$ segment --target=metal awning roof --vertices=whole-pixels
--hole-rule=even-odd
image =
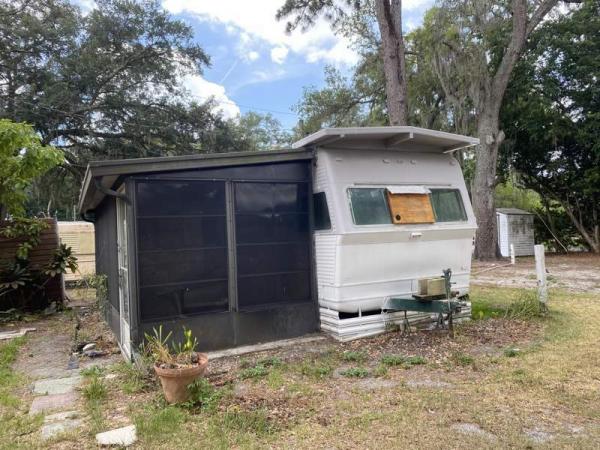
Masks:
[[[391,126],[387,127],[365,127],[331,128],[323,129],[294,143],[291,148],[298,148],[316,146],[316,147],[370,149],[412,150],[445,153],[479,144],[479,139],[467,136],[409,126]]]
[[[528,211],[516,208],[497,208],[496,211],[497,213],[507,215],[533,215],[535,214]]]
[[[79,214],[95,209],[107,194],[107,192],[117,188],[123,178],[131,175],[210,168],[238,166],[309,159],[313,159],[313,152],[306,150],[283,150],[206,154],[166,157],[140,158],[134,159],[95,161],[89,163],[84,177],[78,205]]]

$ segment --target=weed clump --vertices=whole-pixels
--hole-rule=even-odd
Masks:
[[[361,367],[354,367],[345,370],[341,372],[341,375],[351,378],[365,378],[369,376],[370,374],[369,370],[365,368]]]
[[[381,360],[382,364],[389,367],[394,366],[401,366],[405,368],[409,368],[416,365],[423,365],[427,362],[425,358],[421,356],[414,356],[392,355],[384,355]]]
[[[367,356],[364,352],[356,351],[344,351],[342,355],[342,359],[347,362],[362,362],[366,360]]]

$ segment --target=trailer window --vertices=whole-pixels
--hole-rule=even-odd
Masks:
[[[353,220],[356,225],[390,224],[391,222],[389,209],[384,188],[349,188],[348,192]]]
[[[466,221],[467,217],[465,209],[463,204],[461,195],[459,190],[455,189],[431,189],[431,200],[435,214],[436,222],[443,222]]]
[[[331,230],[331,223],[328,208],[325,192],[321,192],[313,194],[314,230]]]
[[[387,196],[393,224],[406,224],[435,223],[435,218],[431,203],[430,197],[428,193],[393,193],[387,190]]]

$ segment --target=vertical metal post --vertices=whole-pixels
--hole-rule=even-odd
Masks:
[[[511,243],[510,246],[510,252],[511,264],[514,265],[515,265],[516,262],[515,257],[515,253],[514,244]]]
[[[547,309],[547,300],[548,296],[547,289],[546,277],[545,254],[545,250],[543,245],[535,245],[534,247],[536,270],[537,281],[538,287],[538,299],[542,305],[543,309]]]
[[[226,181],[226,210],[227,232],[228,258],[228,281],[229,303],[229,311],[238,311],[237,280],[237,272],[235,226],[235,219],[234,184],[232,181]]]

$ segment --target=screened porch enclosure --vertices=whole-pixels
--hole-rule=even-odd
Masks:
[[[199,340],[201,349],[208,350],[301,335],[318,329],[318,314],[314,284],[311,212],[311,169],[307,161],[154,174],[129,179],[129,192],[135,192],[132,208],[135,216],[135,259],[131,262],[137,266],[138,341],[159,324],[177,336],[184,326],[191,329]]]

